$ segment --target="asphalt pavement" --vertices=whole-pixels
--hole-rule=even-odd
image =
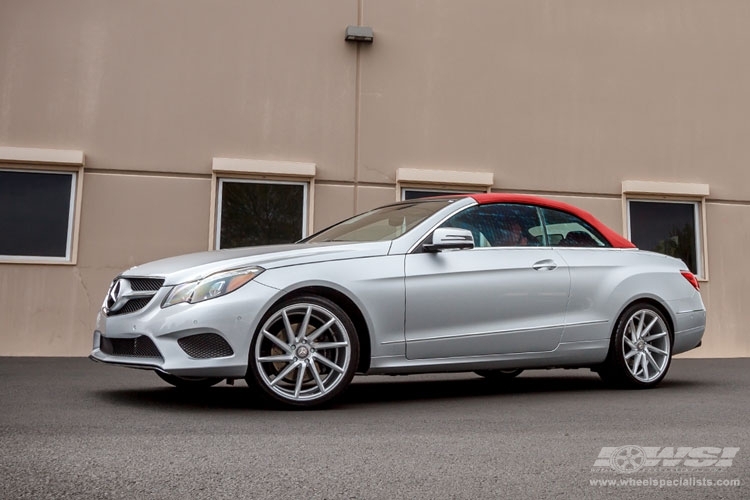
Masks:
[[[378,499],[491,498],[750,498],[750,359],[704,360],[675,360],[665,381],[655,390],[633,391],[610,389],[588,370],[555,370],[526,372],[512,382],[492,383],[470,373],[391,377],[357,377],[339,404],[322,411],[278,411],[261,404],[244,384],[218,386],[207,391],[189,392],[169,387],[151,372],[101,365],[82,358],[0,358],[0,497],[4,499],[85,498],[135,499],[244,498]]]

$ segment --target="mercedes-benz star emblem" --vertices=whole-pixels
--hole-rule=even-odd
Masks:
[[[299,358],[306,358],[309,354],[309,350],[306,346],[301,346],[297,349],[297,353],[296,353]]]
[[[109,313],[111,312],[115,312],[124,306],[128,300],[127,296],[131,292],[130,283],[125,279],[120,278],[114,281],[107,295],[105,307],[105,312]]]

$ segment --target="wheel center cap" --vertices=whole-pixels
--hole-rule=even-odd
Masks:
[[[645,348],[645,341],[641,340],[637,343],[637,345],[636,346],[638,350],[643,351]]]
[[[302,359],[306,358],[309,354],[310,352],[308,347],[304,346],[301,346],[297,348],[296,353],[297,357]]]

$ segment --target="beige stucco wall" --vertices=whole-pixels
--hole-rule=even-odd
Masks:
[[[709,253],[709,262],[710,282],[702,284],[702,295],[708,311],[708,326],[703,345],[695,354],[707,357],[750,357],[750,336],[744,318],[744,308],[750,304],[750,273],[743,267],[746,251],[750,244],[750,206],[744,204],[710,203],[707,206]]]
[[[361,179],[376,182],[393,180],[393,165],[441,168],[458,166],[494,171],[497,184],[507,189],[619,194],[622,178],[710,183],[712,198],[749,201],[750,153],[745,142],[750,130],[750,68],[743,55],[750,42],[750,5],[740,1],[610,1],[604,0],[423,2],[394,0],[365,2],[365,21],[374,28],[379,38],[362,56],[362,98]]]
[[[0,3],[0,139],[4,145],[79,149],[85,151],[89,168],[201,174],[209,174],[211,157],[246,157],[317,162],[319,179],[352,180],[356,48],[342,42],[345,25],[357,22],[357,2],[326,1],[302,2],[143,0],[69,0],[13,0]]]
[[[83,355],[88,352],[95,313],[114,274],[141,261],[208,248],[212,158],[220,157],[309,162],[316,166],[313,224],[316,228],[396,199],[396,175],[399,167],[494,173],[493,189],[542,193],[583,207],[617,230],[622,230],[622,180],[708,183],[707,220],[709,281],[701,288],[710,313],[705,345],[691,356],[750,356],[750,339],[743,328],[742,306],[750,302],[747,272],[737,271],[750,235],[750,66],[745,61],[750,39],[750,8],[746,2],[722,0],[621,1],[577,0],[567,2],[477,0],[457,2],[394,0],[261,1],[141,0],[11,0],[0,3],[0,146],[83,150],[86,158],[77,262],[76,266],[0,264],[0,355]],[[375,29],[375,44],[359,47],[342,40],[345,26],[359,22]]]

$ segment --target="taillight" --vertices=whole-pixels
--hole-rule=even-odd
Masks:
[[[692,272],[683,270],[681,273],[684,278],[697,290],[700,291],[700,285],[697,278],[696,277]]]

